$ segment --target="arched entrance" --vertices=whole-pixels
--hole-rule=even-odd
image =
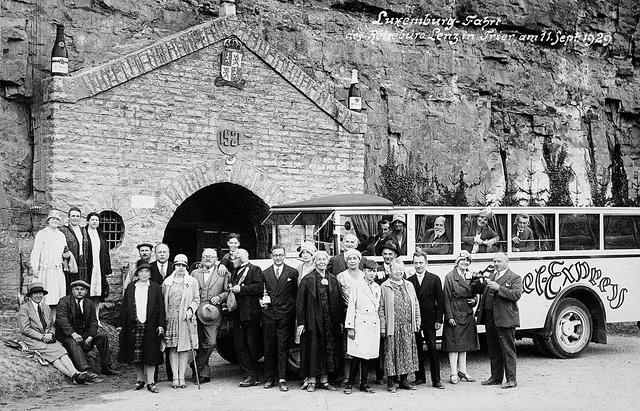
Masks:
[[[265,202],[251,191],[240,185],[227,182],[222,182],[207,186],[197,191],[178,206],[165,228],[163,242],[169,245],[172,257],[180,253],[187,255],[190,263],[199,261],[203,248],[215,248],[220,259],[227,251],[226,236],[231,232],[238,232],[241,236],[241,247],[247,249],[251,258],[266,258],[268,254],[269,238],[270,232],[260,223],[267,217],[269,208]]]

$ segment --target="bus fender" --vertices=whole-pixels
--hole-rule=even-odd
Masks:
[[[562,299],[570,297],[579,300],[587,306],[591,315],[593,323],[593,331],[591,341],[596,343],[607,344],[606,313],[604,306],[601,299],[595,291],[590,288],[580,284],[568,286],[557,295],[548,312],[546,317],[544,329],[540,334],[547,336],[551,334],[554,314],[557,306]]]

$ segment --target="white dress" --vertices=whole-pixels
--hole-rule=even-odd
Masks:
[[[42,282],[45,290],[49,293],[44,296],[43,302],[48,305],[57,305],[60,298],[66,295],[66,282],[62,267],[63,259],[62,255],[67,244],[65,236],[60,230],[47,227],[41,230],[36,234],[33,247],[30,258],[30,262],[33,272],[36,277],[32,277],[32,282]]]

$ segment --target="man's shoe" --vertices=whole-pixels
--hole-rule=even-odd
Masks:
[[[101,373],[104,375],[111,376],[116,376],[120,374],[120,372],[114,370],[109,366],[103,368],[102,369]]]
[[[347,383],[344,387],[344,393],[347,394],[351,394],[352,392],[352,385],[348,384]]]
[[[445,386],[439,381],[434,383],[431,385],[435,388],[440,389],[445,389]]]
[[[425,380],[421,379],[417,379],[412,383],[415,385],[420,385],[425,383]]]
[[[287,384],[286,381],[282,380],[279,383],[279,387],[280,391],[285,392],[289,391],[288,390]]]
[[[367,393],[374,393],[374,390],[370,388],[370,386],[366,384],[360,384],[359,389],[361,391]]]
[[[266,389],[269,389],[273,387],[274,385],[273,381],[268,381],[266,382],[265,383],[263,387]]]
[[[256,379],[252,377],[246,377],[239,385],[239,387],[250,387],[256,385]]]
[[[98,378],[98,375],[92,372],[88,371],[86,371],[87,376],[86,381],[87,383],[91,383],[95,382]]]
[[[88,377],[87,372],[82,371],[84,372],[79,372],[73,375],[71,378],[73,384],[82,385],[86,383]]]
[[[507,389],[514,388],[517,386],[517,382],[515,381],[508,381],[504,384],[503,384],[501,388],[503,389]]]
[[[200,381],[200,384],[208,383],[211,382],[211,378],[209,377],[201,377],[199,383]],[[195,381],[195,378],[194,379]]]
[[[406,381],[401,381],[398,386],[398,388],[405,390],[416,390],[416,387],[410,384]]]
[[[487,385],[501,385],[502,383],[501,381],[497,381],[492,379],[493,378],[489,378],[489,379],[483,381],[482,380],[481,385],[489,386]]]

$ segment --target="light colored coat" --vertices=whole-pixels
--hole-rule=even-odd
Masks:
[[[35,237],[33,248],[30,257],[30,264],[35,277],[32,281],[40,281],[48,292],[44,297],[43,302],[48,305],[57,305],[59,299],[66,295],[66,282],[63,270],[63,255],[64,250],[67,245],[66,238],[60,230],[47,227],[38,232]]]
[[[381,300],[379,310],[378,310],[381,323],[381,333],[387,336],[391,336],[394,335],[395,314],[394,293],[393,287],[391,283],[391,279],[387,279],[381,286]],[[403,286],[411,299],[412,319],[412,331],[415,332],[419,331],[421,323],[419,307],[414,287],[409,281],[403,279]]]
[[[199,343],[198,338],[197,327],[195,321],[195,315],[200,302],[199,287],[198,280],[188,274],[184,276],[184,288],[181,300],[179,311],[180,324],[179,329],[178,344],[177,351],[180,352],[190,350],[191,346],[188,332],[191,332],[191,340],[193,344],[193,348],[198,348]],[[162,287],[165,309],[168,310],[169,304],[169,290],[172,285],[175,278],[175,271],[163,281]],[[188,307],[191,308],[194,315],[194,323],[189,325],[185,318]],[[169,312],[165,313],[169,318]]]
[[[220,271],[221,263],[216,263],[213,268],[213,272],[210,276],[209,281],[205,283],[204,278],[204,267],[195,270],[190,274],[199,282],[199,293],[201,302],[209,301],[214,297],[219,296],[221,299],[220,304],[227,302],[228,292],[226,292],[229,274],[226,270],[224,276]],[[222,325],[222,316],[221,314],[213,325]],[[217,305],[221,312],[221,305]],[[226,269],[223,265],[222,267]]]
[[[20,308],[18,315],[20,330],[22,335],[30,338],[20,338],[21,341],[26,342],[30,349],[37,350],[41,350],[47,348],[47,343],[43,342],[42,338],[45,334],[54,333],[54,321],[49,305],[42,303],[41,305],[44,316],[47,322],[47,326],[46,331],[43,327],[36,309],[31,300],[27,300]]]
[[[381,287],[373,281],[369,286],[364,280],[351,288],[345,322],[345,329],[355,329],[355,339],[347,338],[347,354],[359,358],[366,359],[377,358],[379,354],[380,334],[380,319],[378,313],[381,296]]]

